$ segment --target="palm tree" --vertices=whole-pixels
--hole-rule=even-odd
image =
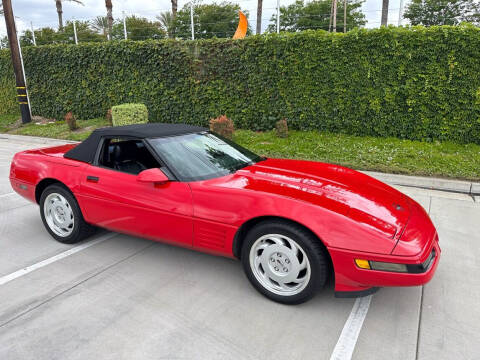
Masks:
[[[178,4],[178,0],[171,0],[172,8],[172,18],[175,19],[177,12]]]
[[[156,17],[159,20],[162,27],[166,32],[169,38],[173,38],[173,25],[174,27],[173,21],[173,17],[172,12],[168,11],[167,11],[160,13],[160,15]]]
[[[389,5],[389,0],[383,0],[382,3],[382,9],[381,22],[381,26],[387,26]]]
[[[105,5],[107,10],[107,14],[108,32],[108,36],[110,40],[111,38],[113,22],[112,10],[113,6],[112,4],[112,0],[105,0]]]
[[[256,34],[260,34],[261,32],[261,26],[262,14],[263,0],[258,0],[257,5],[257,13],[256,30]]]
[[[63,27],[63,20],[62,13],[63,15],[62,4],[62,0],[55,0],[58,17],[59,26],[59,30],[61,30]],[[66,0],[64,1],[69,1],[77,3],[83,5],[82,1],[78,0]]]
[[[106,16],[98,16],[92,20],[91,23],[92,28],[101,33],[106,37],[108,32],[108,20]]]

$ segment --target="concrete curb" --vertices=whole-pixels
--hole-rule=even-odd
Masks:
[[[461,193],[470,195],[476,197],[480,196],[480,183],[467,181],[443,179],[437,178],[413,176],[383,173],[368,171],[361,171],[364,173],[388,184],[413,187],[427,189],[450,192]],[[51,144],[53,145],[71,143],[77,143],[76,141],[72,141],[48,138],[20,135],[4,134],[0,132],[0,140],[5,139],[21,142],[26,142],[42,144]]]
[[[480,183],[466,181],[435,178],[403,175],[363,171],[366,174],[386,183],[393,185],[407,186],[412,187],[435,190],[467,194],[472,196],[476,196],[480,195]]]
[[[78,143],[78,141],[74,141],[58,139],[39,137],[23,135],[16,135],[10,134],[0,133],[0,141],[5,139],[18,142],[25,142],[43,144],[67,144]]]

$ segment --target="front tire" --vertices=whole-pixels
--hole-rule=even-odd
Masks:
[[[249,280],[258,291],[271,300],[285,304],[300,304],[312,298],[319,289],[323,288],[327,279],[329,267],[328,256],[322,243],[306,229],[298,225],[282,221],[262,222],[249,231],[243,244],[241,258],[244,270]]]
[[[52,237],[62,243],[71,244],[79,242],[94,233],[95,228],[85,222],[82,215],[81,211],[75,198],[68,189],[61,185],[54,184],[47,187],[43,192],[40,199],[40,211],[43,224]]]

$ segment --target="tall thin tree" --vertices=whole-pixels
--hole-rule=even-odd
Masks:
[[[177,13],[178,5],[178,0],[171,0],[172,10],[172,14],[174,20],[175,18]]]
[[[112,10],[113,6],[112,4],[112,0],[105,0],[105,4],[107,12],[108,31],[108,37],[110,41],[112,35],[113,19]]]
[[[263,0],[258,0],[257,5],[257,10],[256,29],[256,34],[260,34],[261,33],[261,29],[263,6]]]
[[[63,15],[62,0],[55,0],[56,7],[58,18],[59,29],[61,30],[63,27]],[[63,0],[66,1],[75,2],[75,3],[83,5],[82,1],[78,0]]]
[[[333,32],[336,32],[337,16],[337,0],[333,0]]]
[[[382,9],[381,22],[381,26],[387,26],[388,19],[389,1],[390,0],[382,0]]]

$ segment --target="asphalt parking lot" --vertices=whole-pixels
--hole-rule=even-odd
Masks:
[[[239,262],[115,233],[101,232],[84,244],[66,245],[55,242],[43,227],[37,206],[12,193],[8,179],[10,161],[15,152],[30,148],[49,146],[28,138],[4,138],[0,135],[0,359],[313,359],[348,358],[349,348],[353,353],[353,359],[480,359],[480,203],[466,195],[410,188],[399,188],[420,202],[429,212],[439,232],[442,257],[435,278],[424,287],[386,288],[361,301],[333,298],[333,283],[309,303],[297,306],[279,305],[257,294],[244,276]],[[362,307],[363,314],[351,318],[358,306]]]

